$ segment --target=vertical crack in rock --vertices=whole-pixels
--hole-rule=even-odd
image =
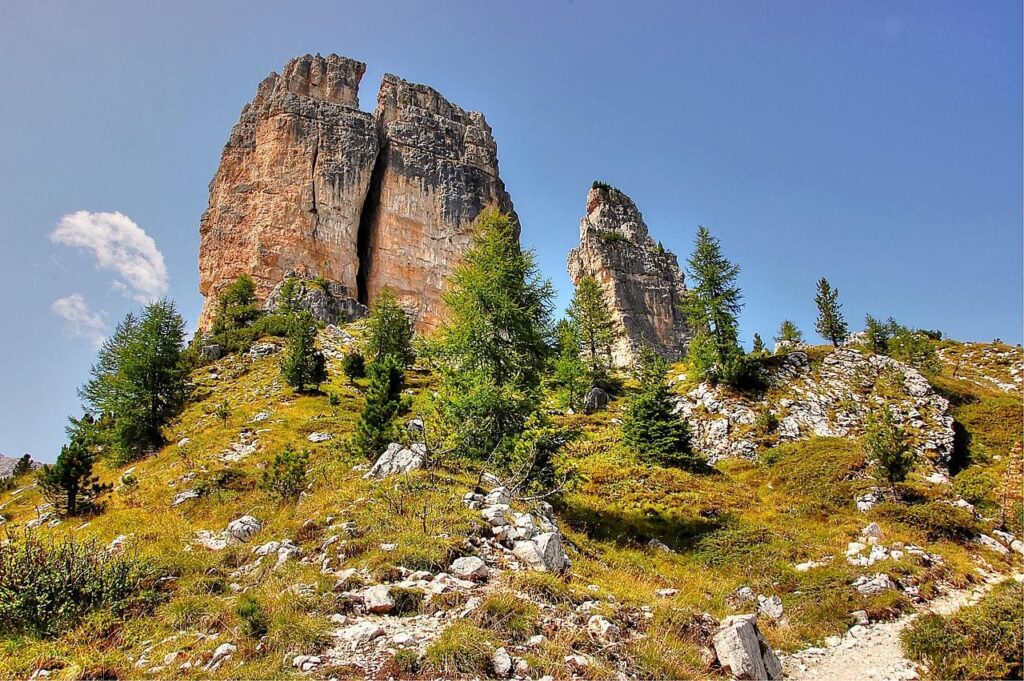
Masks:
[[[373,260],[373,232],[376,221],[380,198],[381,187],[386,165],[385,142],[381,140],[378,147],[379,151],[372,172],[370,182],[360,215],[359,227],[357,237],[357,247],[358,267],[356,279],[357,287],[357,301],[369,308],[368,280],[372,274]]]
[[[315,240],[318,236],[319,220],[319,215],[317,207],[317,191],[316,184],[317,168],[320,146],[320,139],[321,133],[319,121],[317,124],[317,135],[313,150],[310,173],[311,203],[309,211],[312,215],[313,226],[312,235]]]

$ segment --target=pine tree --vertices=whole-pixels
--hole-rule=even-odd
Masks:
[[[666,379],[667,365],[665,360],[649,349],[643,348],[634,368],[634,377],[638,384],[638,391],[629,399],[621,431],[623,443],[642,458],[656,464],[694,468],[699,464],[699,458],[691,451],[687,425],[672,412],[674,406],[671,393]]]
[[[593,276],[584,276],[576,285],[574,296],[568,309],[568,314],[575,326],[580,339],[583,352],[583,358],[593,383],[600,384],[610,368],[613,343],[617,335],[615,323],[599,282]]]
[[[551,283],[541,280],[532,251],[521,251],[514,228],[508,217],[490,209],[479,216],[473,232],[472,243],[451,275],[444,298],[449,314],[430,350],[440,378],[436,403],[450,448],[472,458],[486,458],[510,436],[520,433],[527,417],[538,407],[540,380],[547,361],[552,293]]]
[[[403,368],[409,366],[415,358],[411,343],[413,335],[412,323],[405,311],[401,308],[393,291],[385,287],[378,294],[372,304],[368,321],[368,334],[366,356],[371,362],[378,361],[388,355],[395,357]]]
[[[98,477],[91,475],[95,456],[94,445],[83,430],[73,432],[68,444],[63,446],[54,465],[44,465],[37,475],[37,480],[43,495],[54,507],[61,516],[74,516],[97,510],[97,497],[111,489],[110,485],[101,484]]]
[[[742,293],[736,282],[740,269],[722,255],[719,241],[702,225],[698,230],[694,250],[688,261],[689,276],[693,284],[683,305],[691,327],[695,332],[690,346],[691,366],[701,378],[722,378],[734,385],[742,382],[745,373],[743,369],[743,353],[738,343],[738,315],[742,308]]]
[[[284,501],[291,501],[297,498],[305,487],[306,474],[309,457],[309,450],[297,452],[289,444],[283,451],[275,455],[273,462],[263,471],[260,484],[261,489],[277,496]]]
[[[848,328],[841,311],[841,304],[838,300],[839,292],[837,288],[833,288],[823,276],[818,282],[815,300],[818,310],[818,315],[815,328],[819,335],[837,347],[845,340],[848,334]]]
[[[281,360],[281,371],[287,383],[298,392],[304,392],[308,387],[317,390],[319,386],[327,377],[325,357],[315,346],[317,329],[315,321],[310,313],[302,312],[295,316],[290,325],[286,347]]]
[[[555,333],[557,354],[554,364],[554,382],[561,390],[562,403],[567,407],[575,410],[579,409],[587,388],[588,370],[580,356],[581,341],[577,325],[572,321],[563,319],[557,324]]]
[[[784,320],[780,325],[778,335],[773,339],[778,343],[784,343],[793,346],[799,345],[803,343],[802,333],[792,320]]]
[[[757,355],[761,355],[766,353],[766,348],[764,343],[762,339],[758,333],[755,333],[753,337],[752,354]]]
[[[115,459],[125,461],[163,443],[162,426],[180,412],[187,394],[186,381],[188,370],[183,358],[184,340],[184,322],[171,301],[161,300],[148,305],[138,319],[130,313],[117,327],[114,333],[101,347],[97,361],[91,371],[91,378],[79,391],[89,413],[110,429],[110,439],[115,449]]]
[[[20,457],[11,472],[10,476],[12,479],[20,476],[30,471],[32,467],[31,455],[27,453]]]
[[[878,354],[887,354],[890,337],[890,333],[886,324],[868,314],[865,317],[865,328],[866,346],[872,352]]]
[[[404,384],[404,374],[396,359],[389,354],[368,367],[368,384],[364,398],[364,405],[353,435],[352,445],[355,450],[367,458],[373,458],[381,454],[384,449],[396,436],[394,422],[400,406],[401,394]]]
[[[895,485],[905,480],[913,465],[913,451],[908,443],[905,431],[895,420],[891,411],[886,405],[876,411],[869,414],[865,421],[864,445],[869,456],[875,460],[879,473],[889,484],[891,492],[895,495]]]
[[[261,315],[262,311],[256,302],[255,293],[255,283],[249,275],[242,275],[229,284],[221,294],[218,300],[218,307],[212,331],[215,335],[223,332],[244,327],[251,323]]]

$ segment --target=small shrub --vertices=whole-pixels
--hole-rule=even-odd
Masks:
[[[159,594],[153,589],[158,575],[153,568],[129,553],[113,555],[93,541],[79,542],[73,539],[42,539],[30,533],[0,545],[0,633],[11,635],[30,634],[45,636],[54,636],[72,627],[86,614],[106,608],[118,616],[133,612],[141,614],[157,603]]]
[[[417,589],[413,589],[397,587],[393,587],[390,591],[394,606],[393,614],[400,616],[413,615],[418,612],[424,600],[424,596],[423,592]]]
[[[778,419],[768,406],[763,406],[758,412],[755,419],[755,425],[759,433],[763,435],[767,435],[775,431],[778,425]]]
[[[227,421],[231,414],[230,407],[226,401],[222,401],[215,409],[214,414],[222,423]]]
[[[412,649],[399,649],[395,654],[392,661],[394,666],[398,672],[406,674],[415,674],[419,669],[419,658],[417,652]]]
[[[309,456],[309,451],[296,452],[290,445],[276,455],[273,461],[263,472],[260,486],[262,490],[273,494],[285,501],[291,501],[297,498],[305,487],[306,472]]]
[[[329,405],[333,407],[340,406],[341,402],[340,396],[336,392],[331,392],[328,396]]]
[[[244,635],[251,638],[259,638],[266,634],[268,630],[269,620],[264,610],[258,601],[252,596],[247,594],[242,596],[238,602],[235,611],[241,622],[241,630]]]
[[[489,633],[467,620],[459,620],[443,631],[439,637],[432,642],[425,652],[425,661],[432,674],[448,677],[460,675],[476,675],[485,678],[490,671],[490,660],[492,652],[491,637]]]
[[[998,480],[994,478],[990,472],[982,468],[969,467],[956,475],[952,481],[953,490],[971,503],[977,505],[990,504],[994,501],[993,495],[999,486]]]
[[[869,455],[875,460],[880,476],[886,480],[891,488],[896,484],[905,480],[912,467],[914,454],[908,443],[905,431],[895,420],[888,406],[884,406],[867,416],[865,423],[864,446]]]
[[[536,623],[539,616],[538,608],[531,602],[524,600],[509,592],[501,592],[489,596],[474,613],[474,617],[479,625],[498,634],[500,639],[516,643],[523,642],[536,632]]]
[[[950,616],[927,614],[918,619],[902,633],[903,648],[909,658],[928,666],[927,677],[939,679],[1020,679],[1023,671],[1021,651],[1024,646],[1024,635],[1020,624],[1024,616],[1024,586],[1013,581],[1007,581],[997,586],[977,605],[967,607]]]
[[[964,509],[937,501],[908,505],[893,503],[883,503],[877,507],[880,514],[904,524],[924,531],[930,540],[947,539],[970,539],[977,531],[977,525],[972,515]]]
[[[365,360],[363,356],[357,352],[349,352],[344,355],[341,362],[342,369],[351,382],[356,379],[365,377]]]
[[[214,493],[229,490],[240,490],[252,487],[252,481],[241,471],[230,467],[209,472],[198,479],[193,489],[201,496],[208,496]]]

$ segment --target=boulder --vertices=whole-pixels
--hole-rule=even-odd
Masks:
[[[530,568],[542,572],[560,572],[568,566],[568,559],[563,548],[559,532],[547,532],[538,535],[531,540],[519,541],[515,542],[513,549],[513,554]]]
[[[758,602],[757,609],[759,613],[763,614],[774,620],[778,620],[783,617],[784,611],[782,600],[778,595],[767,597],[760,595],[757,597]]]
[[[604,390],[595,386],[590,389],[584,401],[583,409],[585,414],[591,414],[608,406],[610,399],[608,393]]]
[[[741,615],[725,618],[712,640],[713,649],[723,670],[738,680],[782,679],[782,664],[759,630],[756,623],[756,615]]]
[[[367,479],[382,479],[394,475],[406,473],[423,468],[426,460],[426,446],[421,443],[415,443],[407,448],[398,443],[391,443],[370,469],[363,477]]]
[[[247,542],[262,528],[261,523],[254,517],[250,515],[244,515],[230,522],[227,527],[227,532],[231,537],[240,542]]]
[[[509,676],[512,669],[512,659],[504,647],[499,647],[492,655],[491,662],[494,673],[497,678],[505,678]]]
[[[360,592],[360,596],[362,600],[364,607],[368,612],[379,614],[390,612],[394,607],[395,603],[390,593],[390,588],[386,585],[381,584],[368,587]]]
[[[250,348],[249,355],[252,360],[256,360],[273,355],[280,351],[280,346],[274,343],[254,343]]]
[[[486,580],[489,575],[489,571],[483,560],[475,556],[468,556],[456,559],[449,568],[449,572],[455,576],[462,579],[478,581]]]

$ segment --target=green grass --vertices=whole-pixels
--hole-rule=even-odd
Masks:
[[[128,467],[96,469],[102,480],[118,487],[104,498],[106,509],[80,530],[78,520],[39,530],[40,535],[70,535],[104,545],[122,533],[132,554],[170,575],[164,601],[148,617],[128,618],[102,607],[48,640],[21,636],[0,638],[0,677],[27,677],[38,668],[59,670],[61,678],[136,677],[144,672],[134,664],[144,650],[152,666],[170,652],[181,651],[180,660],[206,661],[216,645],[229,640],[240,647],[221,677],[268,678],[293,674],[285,655],[321,653],[330,643],[330,615],[346,607],[318,565],[292,561],[275,571],[266,566],[241,578],[231,574],[253,560],[252,547],[271,540],[291,539],[309,557],[331,533],[327,517],[356,523],[357,536],[341,538],[336,567],[366,568],[376,581],[397,578],[400,568],[445,571],[453,559],[472,550],[463,541],[478,528],[479,516],[459,502],[476,479],[457,467],[382,484],[362,480],[357,459],[344,446],[359,413],[365,380],[350,382],[335,365],[321,395],[297,395],[281,385],[276,356],[255,361],[231,355],[193,373],[197,393],[166,433],[170,445],[135,464],[132,486],[120,482]],[[942,499],[946,492],[914,482],[915,503],[858,513],[852,499],[873,482],[856,440],[817,438],[764,450],[759,462],[726,461],[699,473],[642,464],[618,443],[621,398],[604,411],[553,418],[581,435],[554,458],[568,485],[553,502],[574,563],[567,575],[507,571],[474,614],[445,631],[419,661],[406,654],[386,669],[405,675],[487,675],[494,646],[515,644],[541,632],[537,621],[550,615],[569,619],[584,600],[599,599],[601,612],[615,621],[638,621],[647,634],[613,653],[625,658],[629,674],[640,678],[704,678],[699,616],[706,611],[716,617],[737,613],[728,596],[742,585],[783,598],[787,622],[763,625],[770,642],[781,651],[805,647],[846,630],[853,610],[865,609],[879,617],[895,617],[909,605],[895,593],[867,600],[848,587],[858,575],[876,570],[851,567],[843,558],[846,546],[873,519],[884,526],[887,543],[914,543],[945,557],[942,567],[929,567],[909,558],[884,566],[895,577],[914,578],[926,596],[944,582],[964,586],[975,580],[975,548]],[[943,375],[938,378],[969,438],[967,464],[952,484],[985,514],[997,516],[1019,438],[1019,399]],[[613,676],[615,664],[582,633],[563,629],[526,655],[536,674],[564,675],[564,655],[584,650],[595,658],[591,677]],[[306,483],[312,485],[296,502],[285,504],[257,487],[263,470],[287,447],[310,451]],[[189,545],[198,530],[218,531],[245,512],[260,518],[265,527],[249,544],[216,552]],[[37,516],[40,492],[31,487],[15,496],[0,490],[1,511],[16,529]],[[402,593],[400,615],[456,608],[460,604],[446,596],[422,604],[417,593]],[[434,381],[428,372],[409,371],[413,414],[423,413]],[[220,457],[247,427],[257,434],[259,449],[239,462],[225,462]],[[174,495],[192,487],[203,495],[172,508]],[[799,573],[794,564],[833,557],[833,562]],[[332,440],[314,445],[305,438],[314,431],[331,433]],[[680,592],[669,599],[656,596],[657,590],[671,587]],[[647,546],[652,539],[670,546],[671,554]],[[308,596],[289,592],[295,584],[309,585]],[[650,608],[651,619],[635,617],[640,608]],[[264,422],[251,421],[258,411],[271,414]],[[812,349],[812,365],[826,354]]]
[[[927,666],[926,679],[1020,679],[1022,672],[1022,652],[1024,641],[1021,624],[1024,619],[1024,587],[1016,581],[1007,581],[998,585],[977,604],[963,609],[951,616],[929,614],[921,617],[902,634],[903,647],[909,658]]]

